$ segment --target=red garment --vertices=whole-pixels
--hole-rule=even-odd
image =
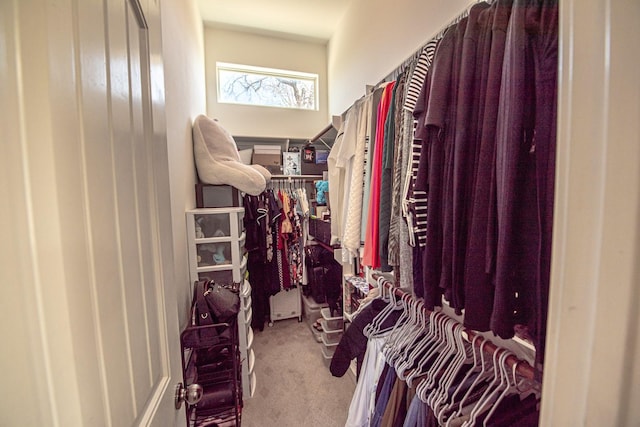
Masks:
[[[371,267],[375,269],[380,267],[379,248],[379,214],[380,194],[382,170],[382,159],[384,139],[384,133],[385,123],[391,100],[395,81],[387,84],[384,88],[380,102],[377,108],[377,121],[374,150],[371,174],[371,181],[366,230],[362,261],[362,265]]]

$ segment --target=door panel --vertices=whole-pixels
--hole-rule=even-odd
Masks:
[[[150,425],[184,425],[184,413],[173,408],[174,387],[181,379],[172,249],[167,150],[163,127],[164,101],[161,62],[150,57],[159,55],[159,12],[157,2],[147,2],[144,9],[134,0],[6,0],[0,8],[2,22],[9,24],[0,32],[1,76],[7,83],[0,86],[8,96],[1,102],[4,131],[11,139],[0,161],[4,183],[0,193],[6,202],[0,210],[0,251],[12,265],[2,266],[2,281],[11,280],[11,297],[2,300],[3,324],[14,325],[1,330],[16,345],[11,358],[0,358],[3,370],[16,368],[15,396],[0,403],[0,425],[105,426]]]

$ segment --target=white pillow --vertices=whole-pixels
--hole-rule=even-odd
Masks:
[[[205,183],[219,185],[224,184],[233,186],[250,195],[258,195],[265,190],[267,181],[260,170],[242,163],[236,144],[231,135],[216,121],[204,115],[200,115],[194,120],[193,129],[194,155],[197,170],[200,180]]]

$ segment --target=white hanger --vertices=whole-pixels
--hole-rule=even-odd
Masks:
[[[368,338],[377,334],[381,333],[381,328],[383,323],[391,314],[391,313],[399,308],[396,298],[395,292],[389,289],[388,292],[389,303],[385,306],[363,330],[363,334]],[[385,287],[381,283],[382,276],[378,280],[378,287],[382,289],[381,295],[384,295]]]
[[[421,335],[424,333],[424,317],[421,302],[412,298],[407,301],[406,309],[409,313],[408,320],[404,325],[397,333],[397,337],[392,344],[392,348],[388,351],[387,358],[387,362],[393,365],[394,367],[405,359],[407,354],[412,347],[412,343]]]
[[[472,358],[466,345],[463,338],[462,333],[464,329],[461,324],[457,324],[453,330],[455,349],[455,353],[454,358],[443,374],[436,389],[432,393],[429,400],[432,409],[435,415],[441,406],[444,406],[449,396],[448,392],[453,382],[465,363],[471,362]]]
[[[385,356],[385,361],[388,354],[390,358],[395,349],[395,343],[402,338],[403,330],[407,322],[409,322],[410,314],[408,307],[409,302],[408,301],[409,295],[403,294],[399,301],[398,305],[403,310],[393,327],[389,328],[381,351]]]
[[[481,363],[480,364],[480,369],[479,374],[474,380],[465,393],[461,399],[458,404],[458,408],[451,415],[447,421],[446,427],[450,426],[452,420],[462,415],[464,406],[466,404],[469,397],[478,384],[490,377],[492,373],[485,358],[484,346],[490,342],[484,338],[480,345],[479,350]]]
[[[492,406],[484,420],[483,426],[486,427],[488,422],[496,410],[502,400],[508,395],[514,394],[518,392],[518,382],[516,377],[516,373],[517,367],[522,361],[518,361],[512,365],[512,370],[510,378],[506,372],[507,367],[503,365],[503,372],[507,380],[507,386],[503,390],[503,391]]]
[[[416,322],[412,333],[403,344],[403,348],[401,353],[395,361],[395,365],[396,373],[400,379],[405,380],[405,371],[414,364],[411,355],[414,352],[421,342],[429,333],[432,326],[430,322],[430,317],[428,318],[422,301],[417,301],[414,307],[416,311]]]
[[[445,378],[448,367],[437,379],[436,376],[443,365],[444,360],[448,360],[451,356],[456,356],[456,348],[454,334],[455,336],[455,329],[460,326],[457,322],[447,322],[446,327],[446,345],[428,372],[426,379],[420,382],[416,388],[416,392],[422,401],[426,402],[429,406],[433,408],[431,398],[436,392],[436,390],[442,383]]]
[[[422,375],[426,364],[436,354],[438,354],[446,347],[445,334],[446,323],[452,319],[439,312],[434,312],[434,318],[432,319],[434,322],[434,334],[427,337],[427,339],[422,341],[420,347],[413,351],[410,356],[411,360],[411,367],[415,364],[417,357],[421,357],[416,368],[407,374],[405,379],[408,385],[411,387],[415,378]],[[422,352],[426,349],[426,354]]]
[[[453,329],[461,324],[453,319],[448,319],[445,324],[444,346],[439,351],[439,353],[431,368],[427,373],[427,382],[426,386],[429,390],[433,390],[437,383],[442,377],[437,376],[443,371],[445,363],[449,362],[451,358],[455,356],[456,352],[456,347]]]
[[[506,359],[511,353],[504,349],[500,348],[495,351],[492,359],[493,361],[494,378],[475,405],[472,408],[469,419],[463,424],[463,427],[471,427],[475,425],[478,415],[485,412],[498,396],[501,390],[505,387],[508,380],[505,379],[508,375],[504,370]]]
[[[426,344],[435,340],[438,318],[439,315],[432,311],[427,321],[425,314],[424,318],[425,320],[424,327],[421,334],[416,338],[416,342],[409,348],[403,360],[396,364],[396,373],[401,380],[406,380],[407,369],[411,368],[415,363],[415,359],[422,351]]]
[[[471,351],[473,360],[473,364],[461,381],[456,389],[452,394],[449,403],[445,405],[443,405],[437,415],[438,420],[440,425],[444,425],[445,421],[444,416],[453,409],[456,404],[458,395],[464,390],[464,386],[473,374],[480,371],[483,363],[482,349],[484,344],[485,338],[478,334],[473,337],[471,344]],[[484,340],[479,346],[475,345],[477,340]]]

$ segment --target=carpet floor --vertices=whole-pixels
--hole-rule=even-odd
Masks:
[[[253,397],[244,400],[244,407],[242,413],[242,427],[341,427],[345,424],[351,399],[355,388],[355,381],[349,372],[340,378],[332,376],[324,360],[322,352],[322,344],[316,341],[306,322],[298,322],[296,318],[276,321],[271,328],[265,325],[264,331],[254,331],[254,350],[256,358],[256,389]]]

